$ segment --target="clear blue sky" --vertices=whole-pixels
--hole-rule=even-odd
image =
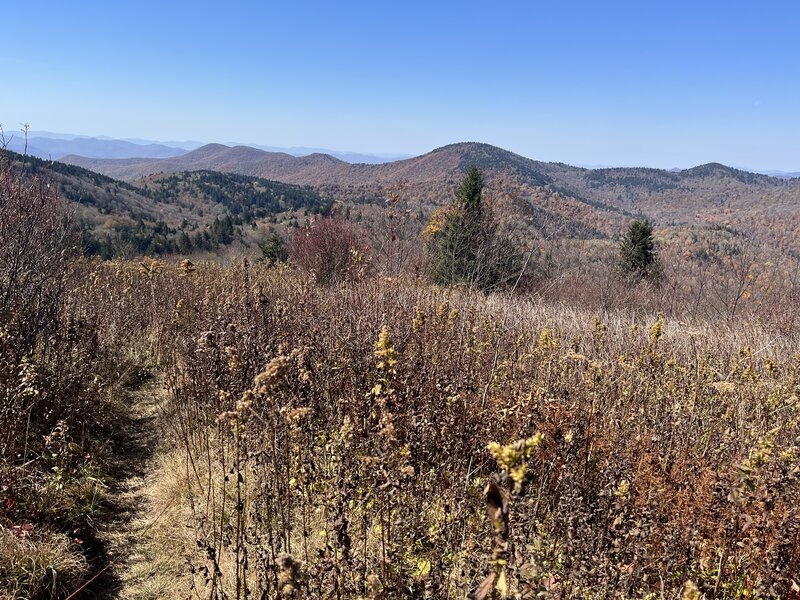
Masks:
[[[590,164],[680,167],[712,161],[763,169],[800,170],[800,1],[615,1],[424,2],[244,1],[42,1],[4,2],[0,12],[4,25],[0,58],[4,86],[0,98],[0,122],[9,131],[27,120],[35,130],[167,140],[238,141],[283,146],[314,146],[365,152],[421,153],[454,141],[486,141],[538,159]]]

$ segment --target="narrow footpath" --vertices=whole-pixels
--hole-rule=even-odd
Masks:
[[[167,394],[162,377],[154,377],[128,391],[126,400],[128,409],[112,439],[113,460],[109,470],[112,478],[107,491],[106,511],[97,531],[98,567],[94,578],[76,598],[85,599],[152,600],[172,597],[181,574],[181,554],[178,549],[165,547],[168,539],[161,527],[171,528],[180,510],[180,494],[164,492],[174,486],[174,479],[164,482],[169,472],[164,462],[162,443],[165,438],[161,416]]]

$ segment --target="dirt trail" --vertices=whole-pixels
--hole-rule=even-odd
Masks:
[[[152,534],[165,510],[156,511],[153,498],[163,472],[159,467],[159,444],[164,438],[162,425],[160,421],[161,407],[166,397],[163,379],[157,377],[144,382],[127,393],[128,410],[112,438],[113,456],[110,472],[115,479],[109,484],[106,516],[98,528],[99,561],[102,569],[80,598],[108,598],[120,600],[158,598],[166,597],[165,582],[174,568],[174,560],[165,562],[152,554]]]

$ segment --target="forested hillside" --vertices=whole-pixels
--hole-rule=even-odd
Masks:
[[[75,226],[81,236],[80,245],[84,253],[109,258],[121,256],[184,254],[222,250],[234,243],[252,247],[265,240],[268,234],[265,229],[259,230],[257,225],[267,223],[296,227],[305,215],[326,213],[331,203],[313,189],[258,178],[211,172],[180,173],[164,177],[155,176],[136,182],[123,182],[82,168],[56,161],[49,161],[5,151],[10,163],[28,178],[37,178],[45,185],[53,186],[68,205]]]

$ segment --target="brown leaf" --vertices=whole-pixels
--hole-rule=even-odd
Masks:
[[[504,534],[506,530],[507,510],[507,504],[504,498],[502,491],[494,480],[490,480],[485,489],[484,493],[486,501],[486,505],[487,517],[494,529],[496,533]]]
[[[497,573],[492,573],[485,579],[477,589],[468,595],[468,600],[484,600],[490,597],[490,596],[494,590]]]

